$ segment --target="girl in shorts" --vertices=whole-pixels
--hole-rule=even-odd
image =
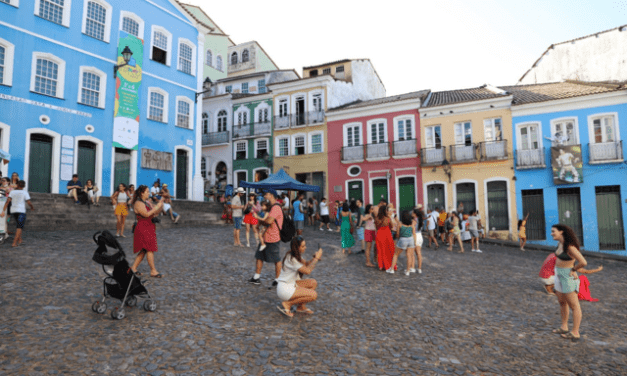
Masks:
[[[268,227],[265,224],[271,210],[271,205],[269,201],[263,201],[261,204],[261,210],[262,210],[259,214],[252,212],[253,217],[258,221],[259,245],[259,251],[263,251],[266,247],[265,243],[264,238],[265,233]]]
[[[26,202],[29,205],[31,210],[35,209],[30,201],[30,197],[27,191],[23,190],[26,184],[23,180],[17,181],[17,188],[11,191],[0,215],[0,218],[4,218],[8,206],[12,203],[12,213],[17,225],[17,231],[12,246],[15,247],[22,244],[22,234],[26,219]]]
[[[529,216],[529,212],[523,220],[519,220],[518,223],[518,233],[520,245],[520,249],[521,251],[525,251],[524,247],[526,244],[526,224]]]
[[[376,241],[376,228],[374,220],[374,207],[372,204],[368,204],[365,209],[365,213],[361,220],[365,223],[364,230],[364,239],[366,243],[366,267],[377,267],[371,261],[371,251],[373,243]],[[376,256],[376,252],[372,254]]]
[[[413,262],[413,254],[415,250],[415,241],[416,233],[412,216],[410,212],[404,211],[401,216],[401,222],[398,228],[397,235],[396,251],[393,257],[391,267],[385,272],[393,274],[397,264],[398,256],[405,250],[407,254],[407,264],[405,273],[406,277],[410,275],[410,267]]]

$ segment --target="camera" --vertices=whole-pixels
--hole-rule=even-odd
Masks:
[[[156,217],[154,217],[151,219],[152,223],[161,223],[161,222],[160,218]]]

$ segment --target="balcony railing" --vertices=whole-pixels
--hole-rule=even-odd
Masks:
[[[283,116],[275,116],[274,119],[274,128],[279,130],[282,129],[288,129],[290,126],[290,115],[285,115]]]
[[[257,136],[268,135],[271,133],[271,124],[269,120],[265,122],[262,122],[254,123],[253,128],[253,136]]]
[[[469,145],[453,145],[449,146],[450,150],[449,149],[449,154],[451,159],[450,162],[455,163],[472,162],[477,160],[476,149],[477,151],[477,145],[473,143]]]
[[[286,129],[294,127],[299,127],[307,125],[314,125],[324,123],[325,111],[313,111],[305,113],[305,112],[274,117],[274,128],[279,130],[282,129]]]
[[[616,162],[624,160],[623,156],[622,141],[617,142],[595,143],[589,143],[589,157],[590,163]]]
[[[421,165],[424,166],[437,165],[441,165],[446,158],[446,147],[441,147],[439,148],[425,148],[421,149]]]
[[[203,146],[227,143],[229,142],[229,131],[223,131],[221,132],[217,132],[207,133],[202,135],[202,144]]]
[[[324,120],[325,112],[321,110],[319,111],[312,111],[307,113],[307,124],[312,125],[320,124],[324,122]]]
[[[500,140],[496,141],[486,141],[480,143],[481,156],[481,160],[490,160],[505,159],[508,157],[507,144],[507,140]]]
[[[535,149],[525,150],[517,149],[515,159],[516,161],[516,169],[546,168],[545,157],[545,152],[543,148]]]
[[[394,155],[397,156],[415,155],[417,153],[417,149],[416,145],[417,141],[414,139],[405,140],[395,141],[393,144]]]
[[[389,143],[385,142],[386,143],[367,144],[367,158],[372,159],[389,157]]]
[[[233,128],[233,137],[234,139],[251,136],[250,135],[251,131],[251,127],[249,123],[245,125],[234,125]]]
[[[363,161],[364,159],[364,146],[362,145],[356,145],[358,146],[353,146],[343,147],[342,150],[342,161],[348,162],[355,161]]]

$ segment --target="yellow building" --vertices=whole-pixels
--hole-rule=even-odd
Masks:
[[[517,219],[513,160],[511,107],[512,95],[498,88],[486,85],[478,88],[438,92],[432,92],[420,109],[421,125],[421,160],[424,201],[430,210],[440,207],[448,212],[462,208],[465,214],[477,209],[488,234],[506,239],[517,239]]]

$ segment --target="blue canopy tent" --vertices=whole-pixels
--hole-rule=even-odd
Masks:
[[[267,178],[261,181],[254,183],[243,181],[239,181],[239,186],[243,188],[252,188],[259,191],[265,189],[271,188],[277,190],[307,191],[312,192],[320,192],[320,187],[318,186],[305,184],[298,181],[289,176],[282,168],[276,173],[271,175]]]

